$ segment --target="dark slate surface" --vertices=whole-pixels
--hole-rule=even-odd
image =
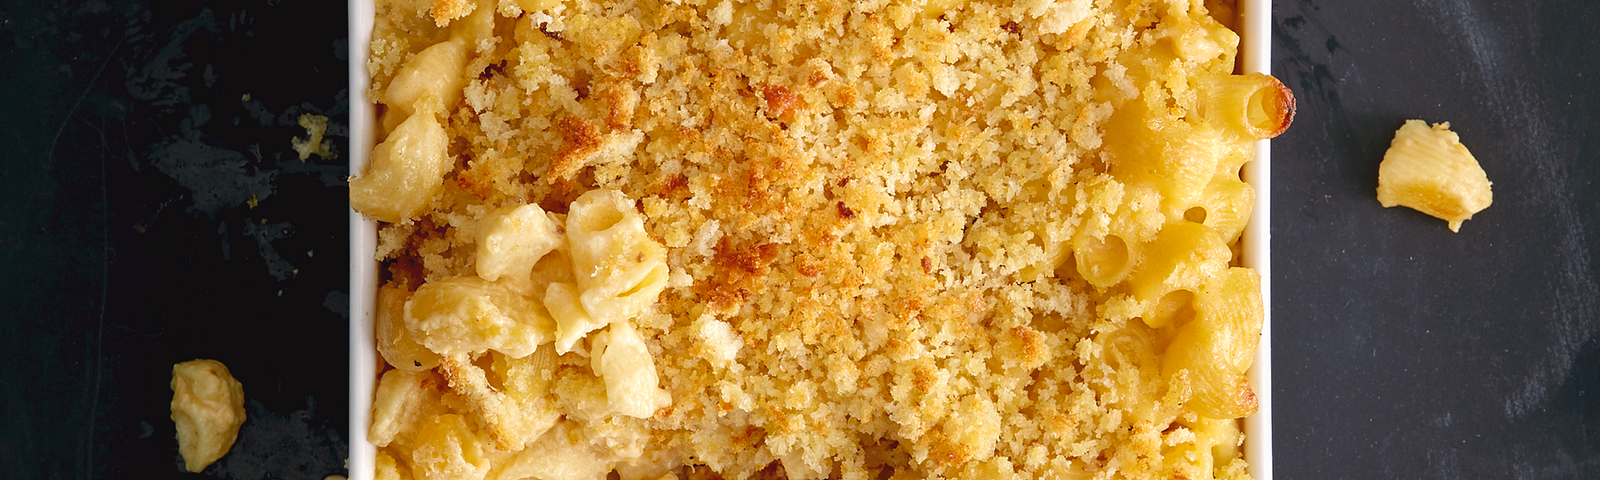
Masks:
[[[1299,115],[1293,127],[1273,145],[1273,280],[1276,467],[1280,478],[1600,478],[1600,354],[1596,248],[1600,246],[1600,201],[1594,183],[1599,180],[1600,78],[1600,1],[1505,2],[1484,0],[1393,1],[1387,0],[1289,0],[1276,2],[1273,72],[1298,94]],[[1375,199],[1377,168],[1396,128],[1408,117],[1450,123],[1493,181],[1494,204],[1452,234],[1442,221],[1404,208],[1384,209]]]
[[[250,416],[232,453],[203,473],[205,477],[313,479],[344,472],[347,236],[343,211],[345,159],[299,161],[290,147],[300,112],[330,115],[336,151],[345,152],[345,38],[342,2],[8,2],[0,6],[0,352],[8,354],[0,376],[0,478],[199,478],[182,472],[167,408],[170,364],[198,357],[222,359],[245,384]],[[1594,2],[1283,0],[1275,8],[1274,72],[1300,97],[1297,124],[1274,144],[1275,443],[1277,478],[1600,478],[1600,288],[1596,287],[1597,154],[1600,5]],[[1442,222],[1406,209],[1382,209],[1374,198],[1377,166],[1394,130],[1407,117],[1451,122],[1495,182],[1496,203],[1453,235]]]
[[[347,150],[345,10],[343,2],[191,1],[108,3],[97,1],[6,1],[0,8],[0,257],[0,454],[0,479],[201,478],[182,471],[169,410],[171,364],[196,358],[220,359],[244,383],[248,418],[231,453],[205,471],[204,476],[240,479],[316,479],[345,471],[347,428],[347,281],[346,158],[298,160],[290,139],[308,135],[296,122],[302,112],[325,114],[336,124],[335,149]]]

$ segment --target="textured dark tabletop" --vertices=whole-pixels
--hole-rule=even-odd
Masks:
[[[245,385],[249,418],[233,451],[202,475],[230,479],[315,479],[345,471],[347,297],[346,158],[299,160],[290,146],[300,113],[329,115],[335,151],[348,151],[344,4],[300,1],[6,2],[0,5],[0,354],[0,478],[199,478],[181,471],[168,410],[170,365],[197,357],[223,360]],[[1281,479],[1462,478],[1600,478],[1600,264],[1590,252],[1600,249],[1600,162],[1600,1],[1504,2],[1485,0],[1279,0],[1275,9],[1273,70],[1300,98],[1295,126],[1273,143],[1273,278],[1276,477]],[[1383,209],[1375,199],[1377,166],[1395,129],[1408,117],[1451,123],[1494,182],[1495,204],[1451,234],[1443,222],[1405,208]]]
[[[1287,133],[1274,143],[1272,232],[1276,465],[1281,478],[1600,478],[1600,290],[1597,285],[1600,213],[1600,39],[1600,2],[1396,1],[1384,0],[1313,1],[1279,1],[1275,12],[1273,72],[1298,94],[1300,115]],[[1407,118],[1450,123],[1493,181],[1494,204],[1451,234],[1444,222],[1404,208],[1384,209],[1374,198],[1378,165],[1395,129]]]

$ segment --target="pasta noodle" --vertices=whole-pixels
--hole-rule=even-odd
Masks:
[[[422,425],[417,435],[417,444],[413,453],[412,475],[422,480],[481,480],[487,475],[490,465],[484,443],[462,416],[454,414],[437,415]]]
[[[537,301],[517,294],[505,286],[476,277],[464,276],[423,284],[405,305],[404,316],[407,329],[428,349],[440,355],[447,356],[468,353],[481,353],[492,350],[516,357],[528,356],[539,346],[554,339],[556,328],[555,322]]]
[[[647,347],[639,333],[627,322],[617,322],[610,325],[607,331],[592,339],[591,369],[606,382],[606,397],[611,411],[636,418],[649,418],[658,410],[670,404],[670,394],[658,387],[657,371]]]
[[[571,239],[572,263],[577,274],[577,283],[582,292],[579,297],[585,311],[603,325],[638,315],[665,289],[667,271],[664,247],[650,239],[644,228],[643,220],[630,200],[616,190],[593,190],[579,197],[573,204],[567,219],[567,232]]]
[[[504,284],[525,296],[535,294],[534,281],[531,275],[538,261],[563,244],[562,229],[559,220],[548,214],[536,205],[505,206],[488,215],[479,227],[478,245],[475,257],[476,271],[479,277],[492,282],[505,277]]]
[[[1257,406],[1254,393],[1250,391],[1244,375],[1250,366],[1261,329],[1261,300],[1258,275],[1251,269],[1233,268],[1207,282],[1195,296],[1195,320],[1179,326],[1161,366],[1169,375],[1187,371],[1194,392],[1192,409],[1203,416],[1216,419],[1238,418],[1252,413]]]
[[[453,39],[435,44],[421,51],[407,63],[390,83],[384,96],[391,106],[382,119],[385,131],[392,131],[402,122],[412,117],[417,110],[417,103],[428,97],[436,98],[442,105],[453,105],[460,100],[465,80],[462,74],[468,55],[468,48],[465,40]]]
[[[1435,124],[1430,129],[1423,120],[1407,120],[1398,131],[1379,168],[1379,183],[1377,197],[1384,207],[1403,205],[1447,221],[1452,232],[1458,232],[1461,224],[1492,203],[1491,183],[1475,158],[1460,142],[1457,134],[1449,130],[1449,123]]]
[[[375,317],[375,337],[377,350],[386,363],[402,370],[417,371],[431,370],[439,365],[441,356],[417,342],[410,331],[406,326],[404,316],[405,303],[411,298],[411,292],[393,285],[389,285],[379,289]]]
[[[380,447],[393,447],[398,451],[409,453],[415,443],[418,430],[434,417],[448,412],[443,403],[438,389],[439,379],[430,371],[419,372],[396,369],[385,373],[379,381],[374,401],[372,426],[367,433],[368,441]]]
[[[351,207],[381,221],[396,223],[418,216],[442,189],[444,178],[453,162],[447,151],[448,139],[445,130],[432,113],[438,110],[437,104],[427,101],[434,96],[417,102],[426,106],[422,114],[412,115],[396,127],[390,138],[373,149],[368,170],[361,176],[351,180]]]

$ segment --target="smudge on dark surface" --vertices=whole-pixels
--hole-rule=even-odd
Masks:
[[[1583,226],[1584,220],[1575,208],[1566,165],[1562,160],[1572,156],[1558,151],[1545,116],[1551,110],[1519,73],[1504,68],[1509,62],[1499,39],[1504,36],[1492,28],[1469,1],[1440,2],[1437,14],[1447,22],[1442,30],[1462,40],[1469,48],[1476,67],[1476,79],[1488,88],[1487,102],[1519,147],[1543,188],[1517,194],[1530,196],[1555,218],[1550,226],[1560,232],[1555,247],[1560,258],[1546,302],[1554,306],[1553,342],[1546,355],[1529,371],[1515,373],[1506,377],[1519,384],[1504,400],[1506,415],[1514,418],[1524,416],[1544,402],[1550,390],[1559,387],[1573,367],[1573,361],[1580,347],[1591,340],[1600,329],[1600,311],[1596,305],[1600,290],[1589,267],[1591,258]],[[1487,169],[1492,173],[1495,165]]]
[[[135,99],[145,101],[154,106],[170,107],[188,103],[191,99],[189,86],[177,83],[186,77],[193,64],[182,60],[186,57],[184,48],[194,35],[201,32],[216,33],[221,31],[216,18],[211,9],[203,9],[198,16],[178,23],[172,27],[165,43],[153,58],[138,68],[130,70],[126,83],[128,91]],[[142,36],[134,35],[135,41]]]
[[[251,199],[264,200],[272,196],[274,172],[253,171],[244,155],[234,151],[222,149],[188,139],[176,139],[169,143],[159,144],[151,149],[151,163],[189,191],[193,210],[212,218],[222,210],[246,206]]]
[[[288,222],[260,223],[246,221],[244,225],[244,234],[254,239],[257,244],[259,253],[267,265],[269,273],[279,281],[287,280],[297,272],[294,266],[285,260],[273,244],[274,241],[287,238],[292,234],[292,225]]]
[[[323,305],[326,309],[338,314],[347,319],[349,315],[349,298],[348,294],[342,291],[331,291],[325,298]]]
[[[334,427],[316,421],[318,405],[314,398],[307,396],[305,408],[283,413],[272,411],[258,401],[247,402],[246,422],[242,425],[238,438],[229,453],[207,468],[205,474],[222,478],[249,479],[318,480],[332,474],[344,474],[345,469],[342,463],[327,460],[348,458],[348,446]],[[307,444],[326,449],[331,455],[314,456],[304,455],[302,450]],[[182,461],[179,455],[176,466],[182,469]]]
[[[272,126],[278,124],[274,114],[267,110],[263,103],[252,97],[247,96],[242,99],[243,105],[249,113],[256,121],[258,125],[265,126]]]

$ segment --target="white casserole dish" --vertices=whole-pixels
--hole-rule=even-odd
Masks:
[[[350,325],[349,458],[347,463],[351,480],[371,480],[374,473],[375,447],[366,441],[374,390],[379,367],[374,335],[374,308],[379,267],[373,257],[376,247],[376,223],[350,209]],[[1256,160],[1246,165],[1243,178],[1256,189],[1253,220],[1246,229],[1243,238],[1244,265],[1259,271],[1264,302],[1264,323],[1256,358],[1248,377],[1259,403],[1259,411],[1244,420],[1245,444],[1244,458],[1249,462],[1249,472],[1256,480],[1271,480],[1273,471],[1272,446],[1272,414],[1273,410],[1271,373],[1272,329],[1270,230],[1271,202],[1269,140],[1258,141]],[[369,82],[366,65],[374,16],[374,2],[370,0],[350,0],[349,7],[350,172],[362,172],[375,141],[377,110],[365,95]],[[1240,57],[1245,73],[1270,73],[1271,0],[1240,0]]]

